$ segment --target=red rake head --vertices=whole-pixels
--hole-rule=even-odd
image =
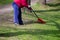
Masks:
[[[43,24],[47,23],[44,21],[40,18],[38,18],[38,22]]]

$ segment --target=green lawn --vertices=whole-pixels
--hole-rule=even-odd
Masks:
[[[0,22],[1,20],[0,25],[0,40],[60,40],[60,9],[59,9],[56,7],[49,7],[41,5],[39,8],[38,4],[36,7],[36,4],[33,8],[34,10],[40,18],[44,18],[42,19],[46,21],[46,24],[36,23],[35,23],[37,19],[31,12],[31,14],[29,13],[21,15],[23,16],[23,21],[28,20],[25,25],[14,25],[13,22],[9,21],[12,20],[13,14],[12,13],[8,14],[9,13],[2,15],[0,15],[0,20],[1,18]],[[31,17],[31,15],[32,15],[32,16]],[[8,16],[8,17],[7,18],[7,16]],[[8,19],[9,19],[9,20],[8,21]]]
[[[0,0],[0,5],[2,5],[9,4],[13,2],[13,0]]]

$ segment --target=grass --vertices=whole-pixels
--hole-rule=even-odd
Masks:
[[[27,21],[25,25],[14,25],[12,21],[11,21],[13,18],[13,13],[9,14],[7,13],[3,15],[0,15],[0,22],[1,20],[0,25],[0,40],[60,40],[60,12],[59,8],[58,10],[56,6],[56,8],[54,7],[49,7],[41,5],[39,8],[39,5],[35,6],[37,5],[33,6],[34,11],[35,11],[40,18],[44,18],[42,19],[44,20],[48,23],[44,24],[38,23],[35,23],[37,18],[31,13],[30,15],[30,12],[28,16],[26,13],[21,16],[23,16],[23,20],[24,22]],[[32,15],[32,16],[31,17],[31,15]],[[7,16],[8,16],[8,17],[7,18]]]
[[[0,0],[0,5],[3,5],[10,4],[14,1],[10,0],[9,1],[7,0]]]

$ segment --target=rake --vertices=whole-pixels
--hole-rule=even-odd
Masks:
[[[46,23],[46,22],[42,20],[43,19],[38,17],[38,16],[32,8],[31,12],[33,12],[37,19],[37,22],[44,24]]]

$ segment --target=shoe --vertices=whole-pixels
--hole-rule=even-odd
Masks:
[[[20,25],[17,23],[15,23],[15,25]]]
[[[15,25],[25,25],[23,24],[19,24],[15,23]]]
[[[23,24],[18,24],[21,25],[25,25]]]

